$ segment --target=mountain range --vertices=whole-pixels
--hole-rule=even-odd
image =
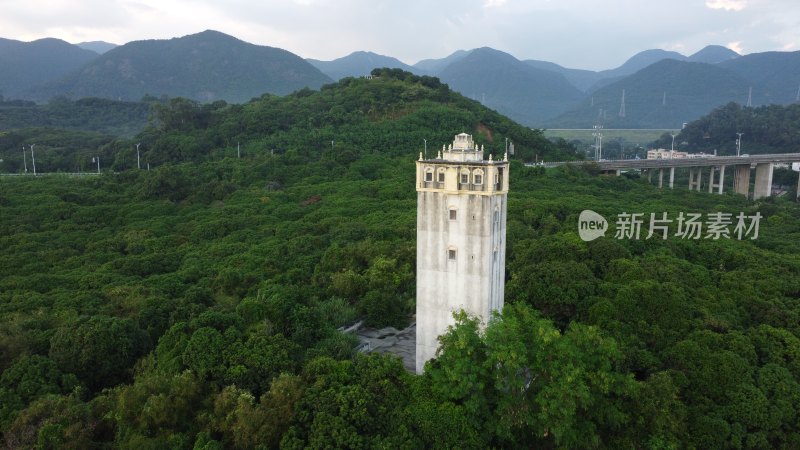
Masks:
[[[84,49],[61,40],[50,38],[42,39],[31,42],[24,42],[0,38],[0,94],[6,98],[27,98],[25,91],[29,88],[52,80],[61,78],[96,59],[98,54],[92,51]]]
[[[304,87],[317,88],[331,80],[298,56],[281,49],[250,44],[219,32],[209,30],[201,33],[174,39],[136,41],[115,48],[99,56],[78,70],[58,80],[31,89],[28,94],[35,100],[42,101],[58,94],[76,98],[91,96],[131,101],[140,99],[146,95],[180,96],[201,101],[225,100],[231,102],[244,102],[266,93],[284,95]]]
[[[600,71],[567,68],[550,61],[524,60],[491,48],[460,50],[444,58],[423,60],[411,65],[389,56],[361,51],[330,61],[305,59],[282,49],[250,44],[219,32],[209,30],[197,34],[165,40],[136,41],[118,46],[102,42],[89,42],[73,45],[53,38],[26,43],[0,38],[0,93],[5,97],[43,102],[57,95],[75,99],[89,96],[122,100],[138,100],[144,96],[180,96],[203,102],[222,100],[239,103],[267,93],[281,95],[306,87],[315,89],[340,78],[366,76],[376,67],[398,68],[419,75],[436,76],[459,92],[528,126],[558,128],[568,127],[589,128],[597,123],[607,127],[654,128],[676,128],[730,101],[754,106],[772,103],[783,104],[800,101],[800,52],[768,52],[742,56],[726,47],[711,45],[689,56],[657,49],[640,52],[618,67]]]
[[[102,54],[118,46],[115,44],[102,41],[91,41],[89,42],[83,42],[76,44],[79,47],[84,49],[93,51],[99,54]]]

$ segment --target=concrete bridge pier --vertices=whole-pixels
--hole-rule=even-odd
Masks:
[[[796,200],[800,201],[800,172],[798,175],[798,183],[796,195]]]
[[[773,163],[761,163],[756,165],[754,192],[753,198],[754,200],[770,196],[771,194],[773,174]]]
[[[659,169],[658,182],[658,187],[661,188],[663,187],[663,169]]]
[[[689,167],[689,190],[694,190],[701,191],[702,173],[702,168]]]
[[[670,167],[669,184],[669,188],[672,189],[673,189],[674,185],[674,179],[675,171],[675,167]]]
[[[734,171],[734,189],[736,193],[743,195],[748,198],[749,194],[750,176],[751,168],[749,163],[744,165],[736,165]]]
[[[715,188],[718,190],[718,194],[723,194],[724,178],[725,170],[725,166],[711,166],[710,170],[709,179],[709,193],[713,193]],[[719,168],[719,177],[718,182],[715,183],[715,171]]]

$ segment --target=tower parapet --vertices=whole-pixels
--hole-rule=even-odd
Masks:
[[[475,145],[471,135],[463,133],[458,135],[451,146],[442,150],[435,159],[424,160],[421,155],[416,164],[417,168],[416,183],[417,191],[432,191],[455,194],[460,193],[489,194],[508,193],[508,160],[493,161],[490,154],[488,161],[483,159],[484,150]]]

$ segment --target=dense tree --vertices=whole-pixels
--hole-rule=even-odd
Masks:
[[[495,437],[497,445],[516,447],[551,445],[573,448],[593,448],[603,445],[602,435],[611,434],[630,419],[625,412],[623,400],[632,394],[633,380],[620,369],[621,354],[614,341],[601,336],[597,328],[574,324],[562,335],[550,322],[522,303],[506,306],[502,315],[492,319],[483,332],[477,319],[459,315],[456,326],[441,338],[442,346],[437,353],[436,361],[428,364],[426,370],[434,391],[444,400],[460,405],[472,419],[472,425]]]
[[[745,107],[736,103],[730,103],[714,110],[710,113],[688,124],[676,138],[676,142],[686,142],[693,150],[710,152],[715,150],[721,155],[736,155],[738,133],[742,133],[740,153],[754,154],[767,153],[794,153],[800,151],[800,133],[796,130],[800,121],[800,104],[782,105],[771,105],[756,107]],[[671,136],[667,135],[661,138],[656,144],[668,149]]]
[[[336,330],[362,319],[376,326],[404,326],[413,320],[415,237],[414,164],[426,138],[433,149],[465,130],[499,158],[505,136],[514,140],[519,155],[575,156],[561,147],[454,93],[434,79],[387,70],[374,80],[346,79],[317,91],[305,90],[286,97],[264,96],[244,105],[175,103],[173,128],[151,127],[135,139],[153,170],[133,170],[131,140],[107,141],[100,146],[115,156],[114,169],[96,177],[0,177],[0,432],[6,447],[112,448],[252,448],[301,447],[484,448],[492,447],[631,448],[798,447],[800,360],[800,269],[799,208],[784,197],[752,202],[740,197],[653,188],[632,177],[597,177],[594,168],[532,169],[512,160],[507,245],[506,311],[484,325],[464,316],[442,339],[442,348],[424,376],[409,375],[394,356],[355,355],[356,338]],[[582,242],[575,231],[579,213],[588,208],[610,219],[621,212],[741,212],[763,216],[758,240],[616,239],[612,230],[595,242]],[[67,150],[42,161],[75,164]]]
[[[49,356],[63,372],[75,374],[86,386],[93,390],[115,385],[129,378],[129,372],[136,360],[148,350],[148,337],[131,319],[121,319],[97,315],[90,317],[83,317],[57,330],[51,339]]]

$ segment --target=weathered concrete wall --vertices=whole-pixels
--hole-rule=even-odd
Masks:
[[[507,193],[503,192],[490,195],[474,193],[450,193],[431,191],[419,191],[418,196],[417,223],[417,337],[416,367],[418,374],[423,371],[425,362],[435,356],[439,338],[453,322],[453,312],[462,309],[471,314],[479,316],[485,321],[490,318],[492,310],[501,310],[503,304]],[[451,219],[451,211],[455,211],[455,218]]]

